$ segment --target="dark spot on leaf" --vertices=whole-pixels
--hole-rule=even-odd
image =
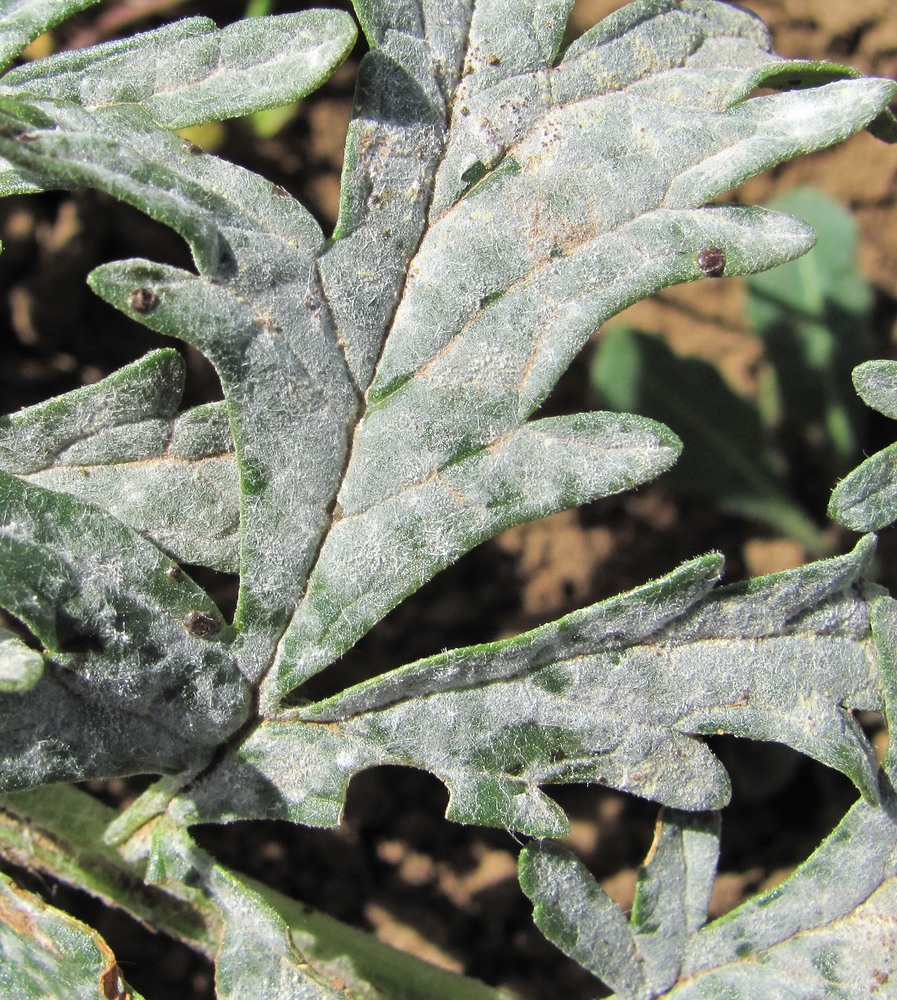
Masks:
[[[718,277],[722,276],[725,268],[726,260],[725,252],[720,248],[716,247],[713,247],[702,250],[699,254],[697,260],[698,266],[706,277]]]
[[[16,137],[19,142],[28,143],[36,141],[39,139],[39,136],[25,133],[19,133]]]
[[[495,54],[490,54],[487,59],[487,64],[491,66],[497,66],[501,64],[501,58]]]
[[[182,148],[188,153],[192,155],[198,155],[203,153],[203,149],[198,145],[187,139],[182,139],[181,142]]]
[[[124,986],[124,981],[119,968],[117,964],[114,964],[103,972],[100,982],[103,997],[107,1000],[124,1000],[129,995]]]
[[[205,638],[215,634],[220,630],[217,621],[211,616],[203,612],[197,611],[189,611],[183,621],[183,626],[186,631],[192,635],[201,638]]]
[[[479,308],[482,309],[503,297],[505,293],[503,289],[498,291],[494,291],[487,294],[480,299]]]
[[[171,579],[176,581],[181,580],[183,576],[183,572],[180,566],[172,564],[166,571],[166,575]]]
[[[128,297],[128,306],[135,312],[143,314],[149,313],[155,308],[158,303],[158,297],[155,292],[148,288],[142,287],[131,292]]]

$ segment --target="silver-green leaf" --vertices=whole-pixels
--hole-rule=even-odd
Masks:
[[[880,694],[863,573],[873,548],[867,539],[852,554],[740,585],[712,590],[721,562],[712,556],[685,565],[670,576],[511,640],[441,654],[378,678],[324,702],[269,717],[172,807],[188,822],[257,817],[281,818],[318,826],[338,823],[351,774],[380,763],[422,767],[440,777],[451,791],[447,815],[456,821],[504,827],[539,836],[558,836],[567,830],[565,814],[538,787],[546,783],[601,783],[687,810],[718,809],[729,799],[729,781],[724,769],[696,734],[723,733],[786,743],[846,773],[869,800],[878,798],[874,753],[846,707],[880,708]]]
[[[295,101],[320,86],[347,55],[355,41],[356,29],[349,15],[338,11],[313,10],[273,17],[244,19],[219,30],[211,20],[197,17],[179,21],[159,29],[90,48],[63,53],[16,68],[2,79],[3,88],[20,89],[31,95],[99,112],[131,104],[142,106],[161,127],[178,128],[241,115]]]
[[[155,546],[106,513],[70,496],[26,484],[16,477],[0,471],[0,603],[28,627],[47,649],[43,674],[29,690],[2,695],[3,711],[0,721],[0,784],[4,791],[57,781],[148,771],[177,771],[202,763],[216,746],[244,722],[250,710],[250,689],[228,647],[231,633],[214,603]]]
[[[178,561],[234,572],[238,569],[239,521],[239,485],[228,416],[222,402],[199,406],[177,415],[184,379],[184,363],[174,350],[156,351],[99,382],[0,419],[0,468],[34,485],[67,493],[103,508],[152,541]]]
[[[16,886],[7,875],[0,873],[0,996],[22,1000],[75,1000],[105,997],[142,999],[128,986],[111,950],[98,933],[69,915],[49,905],[39,897]]]
[[[882,529],[897,520],[897,443],[883,449],[867,459],[840,482],[833,492],[829,505],[829,516],[854,530],[866,531]],[[857,392],[868,405],[889,417],[897,419],[897,362],[881,361],[869,361],[854,370],[853,377]]]

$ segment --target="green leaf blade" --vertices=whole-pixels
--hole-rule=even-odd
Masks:
[[[464,552],[507,527],[637,485],[667,469],[679,453],[679,441],[662,426],[640,418],[596,413],[531,422],[488,447],[471,446],[469,455],[447,462],[434,474],[425,474],[392,496],[385,486],[350,494],[346,483],[338,497],[339,515],[318,557],[311,589],[294,618],[273,671],[266,680],[263,696],[268,704],[338,656],[398,601]],[[369,460],[369,480],[390,464],[379,446]],[[374,563],[362,539],[377,538],[382,558]]]
[[[702,930],[692,939],[683,971],[684,982],[667,994],[676,1000],[722,994],[736,998],[785,996],[804,997],[813,992],[838,992],[850,996],[875,995],[896,973],[892,914],[897,891],[895,864],[895,829],[893,795],[889,793],[882,809],[858,802],[828,839],[785,883],[759,896]]]
[[[828,511],[832,518],[855,530],[878,530],[888,526],[897,518],[897,472],[894,467],[897,460],[897,445],[892,445],[881,450],[864,461],[838,484],[831,496]],[[871,361],[854,368],[853,379],[858,393],[869,406],[890,417],[897,418],[897,362]]]
[[[67,493],[104,509],[151,540],[178,561],[235,572],[238,564],[239,494],[234,448],[227,415],[222,404],[209,404],[175,416],[184,381],[184,364],[175,351],[157,351],[96,383],[0,419],[0,468],[34,485]]]
[[[99,934],[67,914],[47,904],[37,896],[19,888],[4,874],[0,873],[0,990],[4,995],[29,1000],[44,1000],[48,997],[115,997],[127,995],[140,1000],[140,996],[128,986],[109,947]]]
[[[502,54],[489,49],[491,4],[480,5],[469,26],[471,60],[464,63],[448,104],[450,118],[427,221],[391,315],[339,496],[337,510],[354,510],[360,497],[396,497],[472,448],[487,447],[523,424],[594,329],[615,311],[670,284],[704,277],[699,258],[710,247],[723,252],[725,274],[753,273],[806,252],[814,240],[807,226],[782,214],[703,204],[729,186],[804,149],[825,146],[868,124],[896,91],[888,81],[839,80],[796,93],[739,103],[759,78],[784,69],[755,20],[711,3],[683,11],[678,3],[638,3],[570,50],[558,66],[545,61],[556,49],[543,27],[541,57],[524,45],[526,69],[505,68]],[[335,565],[345,522],[335,520],[265,688],[268,706],[341,653],[329,640],[334,614],[353,639],[375,619],[357,621],[353,595],[334,601],[331,561]],[[354,236],[379,218],[381,199],[372,199],[324,258],[325,286],[331,294],[330,264],[372,280],[378,269],[352,250]],[[381,545],[364,547],[372,579],[395,562],[395,535],[384,531]],[[699,71],[716,57],[730,80],[722,94],[709,93]],[[401,573],[402,587],[383,603],[384,610],[407,593]],[[410,7],[402,31],[420,28]],[[442,567],[439,559],[420,573],[421,581]],[[385,43],[390,33],[370,27],[369,33]],[[806,110],[818,104],[818,130]],[[804,122],[798,136],[789,138],[795,119]],[[419,548],[406,538],[399,546],[414,553]],[[434,115],[440,104],[435,95],[427,106]],[[361,387],[368,367],[357,368]]]
[[[178,802],[179,815],[193,823],[247,815],[324,825],[338,821],[350,775],[380,763],[425,768],[448,785],[450,819],[515,829],[533,836],[559,836],[566,830],[565,816],[538,788],[544,783],[601,783],[685,810],[718,809],[727,802],[731,788],[725,770],[696,734],[720,732],[786,743],[847,774],[871,802],[878,797],[874,752],[845,707],[879,708],[881,696],[869,619],[869,598],[861,583],[872,545],[864,540],[854,553],[740,586],[710,590],[720,567],[717,558],[702,559],[627,595],[584,610],[512,640],[445,653],[398,670],[321,703],[269,716],[221,766]],[[233,788],[244,789],[243,804],[234,803]]]
[[[43,783],[151,771],[176,771],[205,761],[212,749],[243,723],[250,708],[250,690],[228,649],[229,631],[212,601],[155,547],[115,519],[67,495],[32,487],[5,473],[0,474],[0,604],[28,626],[48,650],[44,674],[29,691],[0,696],[5,703],[0,735],[4,790],[24,788]]]
[[[206,18],[193,18],[120,41],[51,57],[16,69],[4,77],[4,85],[33,95],[97,111],[133,103],[142,106],[159,126],[173,129],[244,115],[298,100],[322,84],[347,55],[355,41],[355,25],[347,14],[337,11],[316,10],[276,17],[245,19],[220,30]]]
[[[7,0],[0,15],[0,66],[5,67],[27,45],[41,34],[49,30],[68,17],[99,2],[99,0]]]
[[[530,843],[520,856],[520,882],[524,891],[534,903],[534,920],[543,934],[566,954],[595,975],[601,977],[623,1000],[647,1000],[652,996],[638,961],[638,951],[632,932],[621,910],[601,889],[582,864],[569,853],[548,842],[544,844]]]
[[[684,438],[683,456],[671,473],[670,480],[682,490],[715,500],[723,510],[754,517],[800,539],[811,551],[821,546],[819,530],[789,495],[774,451],[764,440],[764,433],[757,409],[728,386],[714,366],[699,358],[679,357],[660,338],[620,326],[603,333],[592,363],[591,378],[602,399],[617,410],[640,413],[664,422]]]

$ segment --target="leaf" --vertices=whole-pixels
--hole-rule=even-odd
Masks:
[[[602,335],[591,368],[592,383],[615,410],[637,412],[668,424],[683,440],[683,455],[670,474],[671,483],[688,492],[711,498],[724,510],[756,519],[800,540],[812,552],[823,548],[819,530],[791,497],[783,478],[779,457],[769,445],[756,406],[732,390],[711,363],[697,357],[679,357],[659,338],[620,325]]]
[[[265,679],[262,702],[270,708],[302,681],[332,662],[400,599],[473,544],[512,521],[495,519],[474,534],[462,513],[464,490],[408,533],[446,471],[531,436],[524,424],[570,359],[601,320],[626,304],[670,283],[701,277],[697,256],[710,245],[726,251],[726,274],[755,271],[802,253],[811,243],[808,229],[778,214],[703,204],[750,174],[796,154],[833,143],[880,117],[895,87],[886,81],[832,80],[838,71],[827,65],[786,63],[769,54],[768,39],[755,20],[719,4],[637,3],[555,59],[569,5],[481,2],[469,19],[444,0],[440,19],[423,19],[420,10],[364,3],[361,20],[375,48],[362,66],[357,116],[351,130],[337,239],[328,247],[296,209],[284,210],[272,244],[270,200],[247,175],[162,142],[134,106],[101,113],[62,108],[20,88],[2,100],[9,131],[30,141],[0,140],[0,148],[18,168],[57,184],[98,186],[177,228],[194,245],[200,277],[140,262],[110,266],[92,281],[103,296],[125,308],[134,289],[147,288],[159,305],[135,318],[199,345],[219,368],[229,406],[243,489],[240,603],[236,620],[247,675]],[[743,101],[756,86],[787,73],[809,90]],[[630,484],[666,466],[648,460]],[[602,494],[565,495],[564,507]],[[343,570],[347,549],[355,554],[352,577]],[[519,507],[517,520],[549,512]],[[649,67],[640,61],[643,50],[659,53]],[[706,64],[719,65],[708,88]]]
[[[893,787],[897,758],[892,744],[880,775],[881,805],[859,801],[813,855],[782,884],[759,895],[713,923],[704,926],[718,844],[715,817],[662,813],[659,835],[640,874],[635,904],[629,922],[575,857],[557,844],[528,844],[520,858],[520,884],[533,902],[536,925],[563,951],[617,991],[620,1000],[650,1000],[662,996],[677,1000],[724,997],[736,1000],[883,995],[897,973],[897,926],[893,918],[897,889],[897,795]],[[890,730],[897,698],[897,601],[881,596],[872,603],[871,623],[879,655]]]
[[[44,662],[42,655],[29,647],[17,636],[6,628],[0,628],[0,693],[16,693],[28,690],[36,684],[43,672]]]
[[[678,904],[679,920],[663,920],[649,933],[625,917],[574,857],[555,845],[528,845],[521,858],[521,884],[535,904],[535,919],[543,933],[569,955],[615,989],[620,1000],[650,1000],[661,996],[676,1000],[717,997],[735,1000],[773,1000],[831,995],[856,997],[886,995],[887,985],[897,974],[897,931],[892,920],[897,892],[897,823],[894,794],[889,788],[880,808],[863,801],[856,804],[822,846],[784,883],[758,896],[722,918],[700,929],[682,921],[693,874],[683,851],[688,828],[697,822],[689,817],[683,830],[674,823],[666,839],[683,842],[674,853],[675,866],[658,854],[645,868],[642,877],[654,879],[672,905]],[[672,961],[652,979],[652,952],[665,951]]]
[[[179,771],[205,762],[210,751],[242,724],[250,710],[250,690],[228,649],[229,632],[213,602],[153,545],[100,510],[68,496],[28,485],[6,473],[0,473],[0,603],[29,627],[47,649],[44,672],[35,685],[23,693],[2,695],[4,713],[0,717],[0,784],[5,791],[49,782],[148,771]]]
[[[318,561],[261,693],[266,707],[331,662],[408,592],[409,568],[396,556],[409,548],[405,528],[422,486],[456,459],[516,431],[540,403],[571,358],[600,323],[628,304],[671,283],[702,277],[697,255],[710,246],[725,250],[727,273],[750,273],[806,252],[812,237],[796,221],[760,210],[701,206],[736,182],[793,154],[834,141],[852,115],[877,116],[893,89],[889,84],[831,83],[813,90],[743,102],[752,89],[785,67],[768,53],[768,41],[756,21],[726,6],[706,3],[687,11],[675,3],[634,3],[569,48],[560,62],[553,64],[568,4],[478,4],[473,11],[462,61],[454,35],[439,38],[463,69],[449,100],[444,152],[432,152],[428,135],[442,95],[426,92],[427,62],[434,50],[417,47],[422,23],[409,9],[399,35],[385,29],[387,7],[374,3],[362,6],[362,24],[378,49],[368,67],[378,94],[397,77],[416,82],[419,155],[407,166],[393,155],[413,133],[408,111],[362,109],[350,137],[346,190],[335,243],[321,261],[326,289],[347,344],[347,359],[362,387],[379,359],[337,501],[341,513],[360,511],[350,526],[340,519],[320,546]],[[429,215],[407,273],[392,289],[381,286],[393,245],[369,258],[378,218],[396,234],[412,233],[417,215],[403,202],[395,227],[391,208],[398,185],[416,192],[435,155],[439,160]],[[371,501],[402,496],[405,509],[386,525]],[[415,586],[443,566],[441,558],[416,555]],[[811,81],[821,67],[788,63],[792,76]],[[367,565],[347,574],[342,570],[348,552],[363,553]],[[337,289],[337,275],[352,274],[345,292]],[[384,311],[388,337],[380,353]],[[701,67],[720,65],[709,77]]]
[[[74,786],[57,785],[3,796],[0,802],[0,849],[7,860],[87,891],[110,906],[121,908],[142,922],[189,945],[213,961],[222,931],[222,915],[189,876],[196,869],[217,878],[219,867],[180,832],[165,824],[146,822],[119,854],[104,835],[117,813]],[[285,922],[292,949],[303,957],[307,966],[335,982],[340,977],[351,995],[369,1000],[497,1000],[510,1000],[507,996],[480,983],[436,967],[376,940],[370,935],[319,912],[245,876],[223,871],[219,873],[233,883],[237,901],[245,891],[249,904],[229,908],[226,915],[235,936],[250,938],[259,913],[261,928],[275,926],[276,934],[285,935],[277,920]],[[149,858],[159,881],[148,890],[144,880]],[[187,884],[176,879],[178,873],[188,878]],[[180,860],[185,856],[193,860],[188,866]],[[265,905],[258,908],[259,896]]]
[[[705,921],[717,861],[719,838],[719,817],[717,813],[693,814],[664,810],[660,818],[648,861],[639,871],[636,899],[630,921],[571,852],[552,842],[532,842],[524,848],[519,861],[521,887],[534,903],[534,919],[541,932],[565,953],[609,985],[622,998],[652,998],[662,994],[679,979],[686,947]]]
[[[288,925],[262,897],[236,874],[215,863],[211,857],[196,847],[185,832],[163,820],[157,823],[153,835],[153,850],[147,869],[147,881],[165,886],[173,882],[188,886],[190,896],[203,896],[203,907],[216,909],[220,915],[219,943],[216,955],[216,996],[221,1000],[243,1000],[248,997],[264,997],[268,1000],[352,1000],[353,994],[328,981],[309,964],[295,946]]]
[[[0,66],[5,67],[23,48],[40,35],[75,13],[95,4],[100,0],[5,0],[0,18]]]
[[[349,15],[338,11],[313,10],[273,17],[244,19],[219,30],[209,18],[190,18],[125,39],[57,55],[15,68],[3,78],[3,88],[22,89],[30,95],[98,112],[132,104],[141,106],[159,126],[173,129],[243,115],[295,101],[318,88],[343,61],[355,42],[356,29]]]
[[[721,565],[717,557],[705,557],[633,592],[573,614],[511,640],[444,653],[366,683],[332,699],[266,719],[171,807],[183,823],[225,821],[241,818],[281,818],[319,827],[338,823],[350,775],[382,763],[426,768],[450,788],[449,819],[501,827],[539,836],[557,836],[567,831],[564,813],[538,789],[544,783],[601,783],[684,809],[717,809],[727,802],[730,787],[724,770],[696,734],[721,732],[787,744],[846,773],[870,800],[878,797],[874,756],[858,725],[842,706],[877,707],[880,701],[866,599],[859,581],[872,549],[866,540],[852,554],[740,585],[710,591]]]
[[[880,451],[870,457],[838,484],[831,497],[828,510],[830,517],[855,530],[878,530],[887,526],[897,519],[897,475],[894,468],[897,463],[897,443]],[[852,376],[857,392],[868,405],[891,418],[897,418],[897,362],[881,361],[870,361],[856,368]]]
[[[47,904],[37,896],[19,888],[4,874],[0,872],[0,994],[19,1000],[66,1000],[70,998],[102,997],[111,1000],[141,1000],[140,996],[128,986],[109,947],[97,933],[72,917]]]
[[[897,361],[870,361],[857,367],[853,373],[853,380],[856,391],[866,404],[891,419],[897,419]]]
[[[357,33],[350,17],[339,11],[316,11],[266,18],[244,19],[219,31],[210,19],[193,18],[118,41],[53,56],[18,67],[2,78],[0,93],[26,92],[53,101],[87,108],[108,119],[108,127],[114,134],[120,110],[130,105],[145,112],[162,127],[177,128],[243,115],[297,100],[322,84],[350,51]],[[32,193],[59,185],[58,179],[43,178],[8,163],[0,163],[0,190],[3,194]],[[19,29],[30,26],[35,15],[21,25],[4,11],[0,18],[0,33],[6,32],[11,57],[28,41]],[[41,17],[54,13],[54,24],[75,10],[96,2],[47,0],[42,4],[33,0],[30,6],[50,8]]]
[[[180,561],[236,572],[239,522],[239,487],[228,418],[222,404],[208,404],[175,416],[184,381],[184,364],[175,350],[156,351],[101,381],[0,419],[0,471],[12,472],[28,483],[64,492],[109,511]]]
[[[217,366],[227,400],[241,479],[241,596],[236,625],[251,631],[258,644],[244,659],[247,674],[263,670],[295,600],[294,594],[316,552],[320,534],[327,523],[348,440],[347,423],[357,407],[357,395],[346,374],[336,336],[325,309],[315,306],[318,283],[314,255],[324,241],[318,225],[302,207],[258,176],[184,147],[179,139],[122,122],[115,139],[95,135],[96,121],[84,112],[71,112],[84,131],[45,132],[45,148],[58,147],[51,158],[38,157],[45,167],[54,161],[71,181],[105,188],[179,230],[193,245],[202,277],[147,262],[126,262],[100,269],[92,278],[94,289],[149,325],[200,346]],[[133,308],[137,292],[153,307]]]

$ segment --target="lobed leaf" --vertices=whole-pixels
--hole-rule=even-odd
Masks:
[[[331,662],[408,592],[409,575],[398,555],[409,546],[402,528],[418,507],[417,493],[460,457],[486,449],[522,427],[587,337],[613,312],[669,284],[702,277],[698,256],[710,246],[725,251],[725,274],[756,272],[807,251],[813,238],[805,226],[780,214],[703,204],[745,177],[801,151],[819,148],[878,118],[895,90],[889,82],[832,81],[832,66],[785,63],[769,53],[768,39],[756,20],[723,4],[650,2],[633,3],[555,58],[568,4],[478,3],[471,14],[464,58],[454,57],[459,75],[429,92],[420,82],[414,120],[409,106],[360,118],[350,140],[344,204],[335,244],[322,258],[321,271],[361,387],[376,367],[337,499],[337,513],[360,513],[349,526],[339,518],[320,546],[320,554],[261,695],[266,707]],[[370,67],[380,93],[394,74],[420,81],[434,52],[416,42],[423,19],[410,5],[390,32],[385,7],[365,3],[361,19],[370,38],[385,49]],[[403,201],[397,232],[421,234],[405,278],[383,290],[381,246],[371,259],[378,217],[391,228],[398,170],[416,205],[421,171],[435,155],[439,161],[425,227]],[[788,75],[809,90],[745,101],[752,88]],[[448,119],[442,152],[421,139],[446,96]],[[402,497],[406,505],[392,529],[373,514],[372,501]],[[393,156],[412,132],[411,119],[419,123],[420,160],[392,165]],[[415,587],[444,565],[436,537],[434,556],[416,553]],[[351,273],[347,292],[356,314],[335,290],[337,274]],[[342,570],[348,551],[359,553],[351,579]],[[454,35],[438,40],[454,53]]]
[[[95,4],[100,0],[5,0],[0,18],[0,67],[6,67],[13,58],[26,46],[40,35],[79,11]]]
[[[619,906],[611,900],[572,853],[551,841],[526,845],[519,859],[519,878],[524,891],[534,903],[534,919],[541,932],[561,950],[610,986],[622,1000],[650,1000],[661,995],[680,978],[686,948],[705,922],[719,850],[719,815],[715,813],[689,814],[666,809],[661,813],[649,860],[639,869],[636,896],[631,919],[627,920]]]
[[[0,872],[0,994],[20,1000],[45,1000],[58,997],[75,998],[99,997],[141,1000],[140,996],[128,986],[111,950],[98,933],[67,914],[47,904],[39,897],[16,886],[8,876]]]
[[[630,922],[570,852],[551,844],[529,844],[521,857],[521,884],[535,904],[534,916],[542,932],[565,952],[614,989],[620,1000],[690,1000],[724,996],[732,1000],[801,999],[822,995],[869,996],[882,992],[897,973],[893,911],[897,890],[897,824],[893,792],[888,785],[881,807],[858,802],[825,842],[788,880],[703,928],[705,909],[696,924],[685,921],[688,893],[698,886],[708,900],[710,880],[695,877],[686,849],[688,831],[702,822],[701,817],[664,817],[659,851],[643,870],[641,878],[654,880],[668,903],[662,919],[648,928],[638,923],[638,902]],[[694,845],[708,860],[716,843]],[[713,874],[702,864],[698,875]]]
[[[66,495],[29,485],[6,473],[0,473],[0,603],[30,628],[46,649],[44,674],[28,691],[3,695],[3,715],[0,719],[1,784],[4,791],[50,782],[148,771],[177,771],[206,762],[209,752],[243,723],[250,710],[250,690],[228,648],[229,632],[212,600],[152,544],[100,510]]]
[[[695,734],[720,732],[786,743],[846,773],[870,800],[878,797],[874,756],[860,728],[842,705],[876,707],[879,701],[876,667],[861,576],[872,549],[867,540],[852,554],[737,586],[710,591],[720,567],[719,558],[706,557],[637,590],[511,640],[445,653],[376,679],[329,700],[267,718],[171,807],[184,823],[258,817],[281,818],[316,826],[338,823],[350,775],[378,763],[422,767],[440,777],[451,791],[447,815],[456,821],[504,827],[539,836],[556,836],[567,830],[564,814],[538,787],[543,783],[598,782],[684,809],[715,809],[727,802],[730,784],[721,766]]]
[[[832,493],[828,510],[829,516],[854,530],[876,530],[889,526],[897,517],[897,476],[894,471],[897,458],[897,445],[891,445],[868,458],[841,481]],[[889,417],[897,418],[897,362],[871,361],[855,368],[853,377],[857,392],[868,405]]]
[[[176,415],[184,380],[184,364],[176,351],[156,351],[99,382],[0,419],[0,469],[34,485],[67,493],[108,511],[179,561],[235,572],[238,564],[239,488],[228,417],[222,403],[207,404]]]
[[[227,920],[230,937],[246,941],[265,937],[252,927],[261,912],[260,924],[272,931],[276,951],[286,937],[291,946],[287,954],[302,968],[335,983],[341,978],[346,995],[371,1000],[507,1000],[507,995],[473,980],[436,967],[382,943],[365,932],[346,925],[249,878],[220,868],[180,831],[165,823],[146,821],[120,852],[107,845],[116,812],[79,788],[58,785],[3,796],[0,802],[0,847],[7,860],[79,888],[126,912],[214,960]],[[204,883],[219,879],[230,884],[237,905],[220,908],[198,888],[194,872],[200,873]],[[144,879],[149,861],[154,882],[149,890]],[[271,974],[263,959],[257,975]]]
[[[635,904],[629,922],[575,857],[559,845],[530,843],[520,858],[520,883],[534,904],[536,925],[563,951],[613,988],[620,1000],[652,1000],[661,996],[683,1000],[724,996],[733,1000],[884,995],[897,970],[897,929],[893,917],[897,888],[897,797],[893,785],[897,756],[891,747],[879,778],[881,804],[859,801],[815,853],[785,881],[710,924],[704,926],[718,847],[718,818],[662,813],[659,833],[639,877]],[[871,603],[871,624],[880,659],[885,702],[891,726],[897,698],[897,601],[882,596]]]
[[[299,952],[288,924],[259,891],[231,871],[218,864],[195,845],[186,833],[163,819],[157,823],[152,835],[152,850],[147,869],[147,880],[190,897],[201,897],[203,909],[217,911],[218,916],[215,987],[218,1000],[239,1000],[257,996],[272,1000],[350,1000],[359,994],[344,988],[344,983],[321,973]]]
[[[257,675],[265,668],[327,525],[348,442],[349,426],[357,407],[357,394],[346,373],[337,336],[320,298],[314,257],[324,240],[319,227],[298,203],[258,176],[205,155],[152,128],[139,109],[123,109],[115,138],[104,135],[97,119],[81,109],[55,109],[46,104],[41,113],[52,110],[60,126],[30,144],[12,143],[17,149],[43,147],[31,162],[65,181],[104,188],[179,230],[192,244],[201,275],[140,261],[111,264],[95,272],[90,283],[106,298],[149,326],[200,346],[217,367],[227,399],[241,483],[241,592],[236,625],[251,633],[244,656],[245,673]]]
[[[219,30],[211,20],[197,16],[124,39],[57,55],[16,68],[3,77],[3,87],[26,92],[31,96],[99,112],[133,104],[142,107],[159,126],[174,129],[243,115],[295,101],[319,87],[345,58],[355,42],[356,29],[349,15],[339,11],[311,10],[293,14],[241,20]]]
[[[609,467],[549,504],[508,503],[520,485],[503,481],[485,497],[506,507],[503,516],[484,516],[477,508],[483,475],[516,459],[537,467],[547,427],[525,424],[570,359],[601,321],[626,304],[668,284],[702,276],[698,256],[710,246],[725,252],[725,273],[750,273],[804,252],[813,239],[807,228],[779,214],[704,204],[732,184],[795,153],[823,147],[879,119],[896,86],[885,81],[835,80],[851,73],[829,65],[787,63],[770,54],[768,38],[753,18],[717,3],[640,0],[556,57],[570,3],[479,2],[472,11],[441,0],[437,18],[417,6],[361,5],[361,20],[374,47],[362,66],[336,239],[327,247],[309,217],[256,178],[160,139],[148,103],[69,108],[48,98],[37,75],[8,88],[0,98],[7,131],[0,149],[21,171],[55,185],[93,185],[131,202],[180,231],[193,244],[200,276],[141,262],[122,262],[94,274],[94,288],[143,322],[200,346],[217,366],[227,396],[242,487],[241,591],[237,620],[246,675],[265,679],[261,703],[272,709],[287,692],[329,664],[403,597],[458,555],[501,527],[634,484],[667,467],[672,441],[643,424],[581,418],[563,436],[609,452]],[[620,476],[615,451],[632,428],[631,444],[645,453],[628,477]],[[745,101],[751,90],[767,81],[808,90]],[[129,307],[137,290],[154,304],[148,310]],[[600,431],[593,445],[584,442],[590,419]]]

